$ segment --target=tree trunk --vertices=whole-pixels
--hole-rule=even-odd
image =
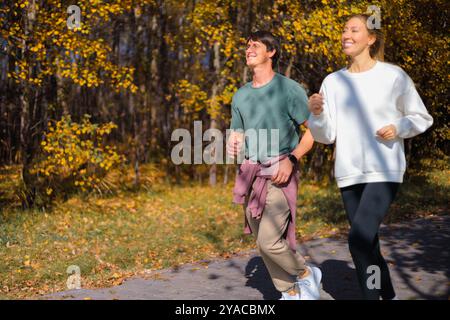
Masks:
[[[224,165],[224,169],[223,184],[226,185],[228,184],[228,173],[229,165]]]
[[[30,170],[34,154],[33,141],[30,128],[31,126],[30,103],[33,98],[33,109],[32,114],[34,114],[35,105],[36,101],[36,97],[32,98],[32,90],[27,78],[21,82],[20,88],[21,87],[19,99],[20,103],[20,148],[22,167],[22,180],[24,184],[24,190],[26,195],[22,200],[22,208],[30,208],[34,204],[36,193],[33,178],[29,171]],[[35,18],[35,13],[34,0],[33,3],[27,7],[22,17],[23,21],[23,29],[25,37],[22,41],[21,55],[21,59],[27,61],[26,40],[33,31],[33,25]],[[29,65],[28,68],[28,74],[29,76],[33,74],[33,66]]]
[[[220,42],[215,42],[213,47],[214,53],[214,57],[213,64],[216,77],[216,81],[213,85],[211,99],[210,98],[212,109],[214,110],[216,104],[216,100],[219,90],[221,89],[223,80],[220,77]],[[217,183],[217,164],[215,160],[217,151],[213,148],[211,153],[212,159],[214,159],[213,163],[210,165],[209,176],[210,174],[209,180],[209,184],[214,187]],[[211,119],[210,125],[210,129],[217,129],[217,121],[214,115]]]
[[[289,78],[291,77],[291,73],[293,65],[294,60],[294,56],[291,56],[289,60],[289,62],[285,72],[285,76]]]
[[[64,83],[61,75],[59,65],[56,74],[56,78],[57,90],[56,88],[57,96],[57,103],[59,107],[63,109],[63,115],[69,115],[70,111],[68,107],[66,96],[64,92]]]

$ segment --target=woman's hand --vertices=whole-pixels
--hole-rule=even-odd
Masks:
[[[315,93],[317,94],[313,94],[309,99],[308,107],[309,107],[310,112],[314,114],[315,115],[320,115],[323,111],[323,98],[321,94]]]
[[[379,137],[385,140],[392,140],[396,138],[397,136],[397,132],[396,127],[392,124],[385,126],[378,130],[376,133]]]

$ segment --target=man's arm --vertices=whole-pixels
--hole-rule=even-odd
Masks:
[[[312,149],[314,143],[314,139],[308,127],[308,124],[306,120],[303,124],[304,124],[307,129],[303,135],[299,143],[296,147],[291,153],[292,154],[299,160],[302,157]]]
[[[301,139],[299,143],[296,147],[291,153],[299,160],[307,153],[313,148],[314,140],[310,131],[307,121],[302,124],[309,129],[303,134]],[[282,184],[287,182],[292,172],[294,166],[292,162],[287,158],[283,159],[285,160],[280,161],[279,165],[279,169],[275,175],[272,178],[273,183],[278,184]]]

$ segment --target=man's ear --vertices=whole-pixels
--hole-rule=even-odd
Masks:
[[[269,53],[269,57],[271,58],[275,55],[276,51],[276,49],[271,50],[273,51],[268,51]]]

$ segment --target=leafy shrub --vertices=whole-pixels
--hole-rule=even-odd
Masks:
[[[90,115],[85,115],[81,123],[73,122],[70,116],[64,116],[58,121],[48,123],[48,129],[42,142],[40,155],[30,170],[30,174],[36,179],[33,184],[37,205],[45,205],[60,194],[66,196],[76,191],[96,191],[100,193],[113,191],[116,186],[109,181],[105,179],[107,173],[124,162],[124,157],[116,152],[116,146],[106,145],[104,139],[111,131],[117,127],[114,123],[98,124],[90,123]]]

